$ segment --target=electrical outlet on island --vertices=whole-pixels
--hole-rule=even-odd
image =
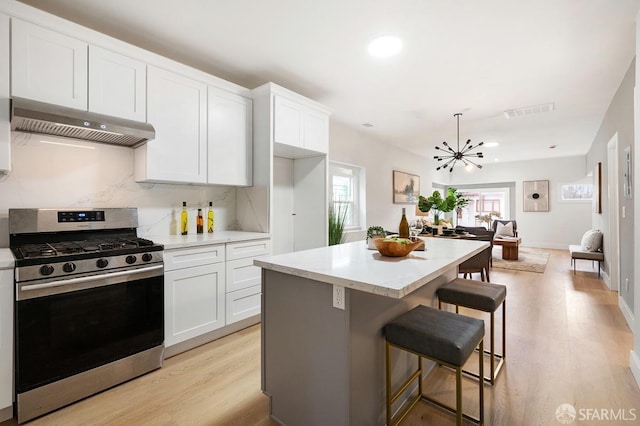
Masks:
[[[344,286],[334,285],[333,286],[333,307],[344,310],[345,308],[345,290]]]

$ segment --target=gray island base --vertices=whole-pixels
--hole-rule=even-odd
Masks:
[[[270,398],[270,414],[274,420],[287,425],[385,425],[385,371],[383,325],[419,304],[436,306],[435,293],[438,287],[457,277],[457,265],[488,246],[487,242],[430,238],[426,241],[427,251],[415,251],[405,258],[385,258],[376,251],[368,250],[363,241],[258,259],[253,262],[263,268],[262,315],[262,389]],[[399,383],[414,365],[415,356],[394,352],[393,375]],[[333,303],[334,285],[344,287],[344,309],[334,308]]]

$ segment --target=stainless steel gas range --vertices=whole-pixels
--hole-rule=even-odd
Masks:
[[[15,374],[16,412],[19,424],[162,366],[164,346],[164,280],[162,246],[137,236],[137,209],[9,209],[10,247],[16,259],[15,276]]]

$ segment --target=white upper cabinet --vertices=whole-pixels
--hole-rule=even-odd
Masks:
[[[274,98],[274,142],[281,144],[300,148],[321,153],[327,153],[329,142],[329,115],[327,112],[318,110],[278,95],[277,94]]]
[[[328,153],[329,137],[329,115],[323,112],[307,109],[303,116],[303,132],[304,148],[314,151],[325,153]]]
[[[146,64],[142,62],[96,46],[90,45],[89,50],[89,111],[107,115],[115,116],[145,122],[146,118]]]
[[[301,105],[283,98],[279,96],[275,96],[274,130],[274,142],[303,148],[303,137],[302,133],[303,125],[302,117],[303,113]]]
[[[0,174],[7,173],[11,170],[11,145],[10,141],[11,137],[10,132],[10,104],[9,100],[10,96],[10,89],[9,85],[10,79],[10,32],[9,16],[0,14]]]
[[[240,186],[250,186],[252,182],[252,100],[232,93],[209,86],[208,91],[208,164],[207,183]]]
[[[50,30],[13,18],[12,22],[11,55],[11,96],[26,98],[77,109],[86,110],[88,105],[87,96],[87,58],[88,44]]]
[[[147,122],[154,126],[156,133],[155,139],[135,150],[135,173],[136,181],[162,181],[188,183],[207,183],[207,88],[205,84],[172,72],[149,66],[148,70],[147,111]]]

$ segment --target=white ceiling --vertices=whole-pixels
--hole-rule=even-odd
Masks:
[[[606,111],[633,58],[635,49],[634,21],[640,0],[225,0],[21,0],[26,3],[249,88],[271,81],[321,102],[334,111],[332,118],[393,144],[426,157],[436,154],[434,147],[445,141],[456,144],[455,112],[464,112],[460,122],[460,140],[500,142],[499,148],[483,148],[488,162],[586,154]],[[403,38],[404,48],[398,56],[385,59],[370,58],[365,47],[373,37],[389,33]],[[507,120],[502,111],[551,102],[555,103],[555,111]],[[364,128],[362,123],[372,123],[374,127]]]

